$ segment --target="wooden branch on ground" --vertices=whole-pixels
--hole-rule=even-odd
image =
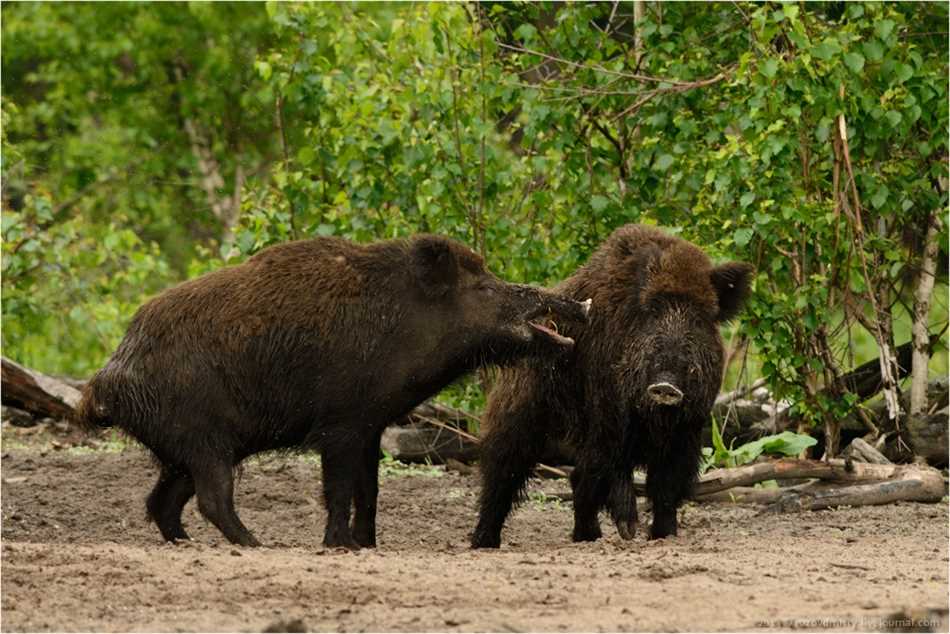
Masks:
[[[723,502],[765,504],[770,505],[764,512],[780,512],[814,510],[838,506],[856,506],[886,504],[898,501],[939,502],[946,494],[946,483],[938,470],[922,465],[885,465],[836,460],[826,462],[810,460],[783,459],[757,463],[736,468],[711,471],[698,479],[693,499],[702,502]],[[750,485],[770,480],[795,480],[806,478],[806,482],[789,487],[755,488]],[[646,496],[645,476],[635,472],[633,488],[637,496]],[[560,499],[571,500],[570,494],[561,494]]]
[[[780,459],[775,461],[761,462],[730,469],[719,469],[708,472],[700,478],[696,488],[697,496],[725,490],[737,486],[746,486],[767,480],[817,479],[845,483],[856,483],[902,479],[906,474],[919,472],[931,474],[926,477],[939,479],[942,487],[943,478],[938,470],[920,465],[871,464],[841,460],[818,461],[814,460]]]
[[[79,391],[66,383],[37,371],[26,368],[7,358],[2,356],[2,372],[0,372],[0,391],[2,391],[2,403],[27,411],[40,417],[50,417],[60,419],[68,418],[79,401],[81,395]]]
[[[886,457],[876,448],[866,441],[861,438],[854,438],[848,448],[843,452],[842,457],[847,458],[852,458],[861,462],[876,464],[891,464],[891,461]],[[881,440],[885,440],[882,436]]]
[[[452,431],[437,427],[396,427],[390,426],[384,430],[381,441],[381,449],[394,458],[404,462],[427,462],[439,464],[451,459],[463,462],[471,462],[477,454],[477,442]]]
[[[888,480],[863,484],[851,484],[846,486],[830,485],[802,491],[789,491],[780,496],[762,512],[790,512],[814,510],[843,506],[881,505],[901,501],[910,501],[934,503],[939,501],[944,497],[946,489],[945,484],[939,473],[934,470],[922,469],[906,469]]]
[[[758,488],[743,486],[717,492],[699,497],[698,501],[766,504],[761,513],[778,513],[814,510],[843,506],[861,506],[886,504],[901,501],[912,501],[932,503],[939,502],[947,490],[940,474],[927,469],[910,468],[899,471],[891,479],[864,483],[843,483],[818,480],[791,487],[775,488]]]

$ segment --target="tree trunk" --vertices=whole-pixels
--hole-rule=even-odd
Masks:
[[[912,333],[913,349],[909,415],[918,416],[928,410],[927,389],[930,354],[929,347],[929,318],[932,292],[934,287],[937,259],[938,243],[941,221],[937,212],[929,215],[923,254],[914,299]]]

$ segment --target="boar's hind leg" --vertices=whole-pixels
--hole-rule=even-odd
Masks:
[[[471,541],[472,548],[499,548],[501,540],[501,529],[515,502],[523,492],[532,469],[540,458],[544,448],[544,433],[531,423],[535,420],[512,415],[500,422],[483,438],[480,453],[480,468],[482,479],[479,519]]]
[[[184,506],[195,492],[194,482],[187,470],[165,464],[162,468],[158,481],[147,499],[146,505],[149,516],[156,524],[165,540],[170,542],[190,539],[181,524],[181,517]]]
[[[356,483],[354,498],[355,513],[352,532],[355,540],[361,547],[376,547],[376,520],[378,489],[378,472],[380,452],[380,441],[382,430],[369,438],[363,448]]]
[[[573,493],[574,517],[573,541],[577,542],[598,540],[602,535],[598,519],[598,511],[606,505],[610,484],[610,480],[607,475],[595,466],[578,459],[577,464],[570,477]]]
[[[354,463],[359,462],[358,448],[345,447],[324,448],[322,452],[322,463],[324,499],[328,514],[324,542],[326,547],[342,547],[352,549],[359,549],[359,545],[353,537],[349,526],[351,506],[354,498],[354,473],[358,470],[353,468]]]
[[[233,497],[233,465],[229,462],[207,462],[198,469],[192,470],[197,496],[199,511],[233,543],[244,546],[260,546],[260,543],[243,524],[235,512]]]

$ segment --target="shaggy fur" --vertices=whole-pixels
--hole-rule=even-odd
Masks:
[[[747,292],[751,266],[734,262],[714,268],[705,254],[693,244],[648,226],[627,225],[616,230],[581,269],[554,289],[574,298],[592,297],[594,307],[589,324],[582,330],[566,325],[561,332],[577,339],[573,352],[557,359],[527,360],[502,371],[490,395],[482,426],[481,467],[483,484],[479,520],[472,539],[473,547],[499,547],[503,523],[524,487],[530,472],[547,446],[571,447],[576,464],[572,479],[575,518],[574,541],[596,540],[601,534],[597,514],[606,507],[623,538],[633,537],[636,523],[636,503],[631,480],[634,465],[647,468],[647,491],[654,508],[653,538],[676,534],[676,507],[691,492],[701,455],[700,435],[720,385],[723,368],[723,349],[718,327],[736,314]],[[648,394],[647,387],[657,383],[673,384],[685,395],[678,405],[659,405]]]
[[[481,258],[459,243],[433,235],[362,245],[334,238],[299,241],[268,248],[238,266],[219,270],[165,291],[139,309],[115,354],[87,385],[76,418],[82,425],[119,426],[148,447],[162,465],[160,478],[147,500],[147,511],[167,541],[188,538],[180,520],[184,504],[196,493],[199,510],[233,542],[245,545],[259,544],[234,512],[233,470],[244,458],[261,451],[295,448],[321,451],[325,502],[329,513],[324,543],[351,547],[374,545],[379,441],[384,427],[464,373],[484,363],[505,363],[530,355],[558,354],[571,343],[528,326],[527,319],[550,310],[570,318],[584,318],[581,305],[538,288],[506,284],[485,270]],[[355,503],[355,521],[350,529],[350,509]]]

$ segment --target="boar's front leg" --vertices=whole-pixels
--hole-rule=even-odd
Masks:
[[[665,445],[661,448],[655,447],[649,453],[647,480],[646,486],[647,494],[652,501],[654,518],[651,528],[650,539],[656,539],[677,535],[677,509],[680,503],[691,495],[697,477],[701,456],[701,439],[700,428],[683,430],[676,445]]]
[[[328,514],[324,540],[324,545],[328,547],[341,547],[356,550],[360,547],[350,531],[350,512],[354,497],[354,475],[358,470],[352,467],[361,460],[360,444],[349,445],[324,447],[322,451],[322,464],[324,499],[326,509]]]
[[[376,547],[376,521],[378,490],[378,470],[379,466],[381,430],[377,433],[371,435],[363,448],[356,483],[354,499],[355,513],[352,532],[355,540],[362,547]]]
[[[633,485],[632,468],[619,471],[613,475],[608,495],[607,506],[620,536],[624,540],[634,539],[638,520],[636,497]]]

